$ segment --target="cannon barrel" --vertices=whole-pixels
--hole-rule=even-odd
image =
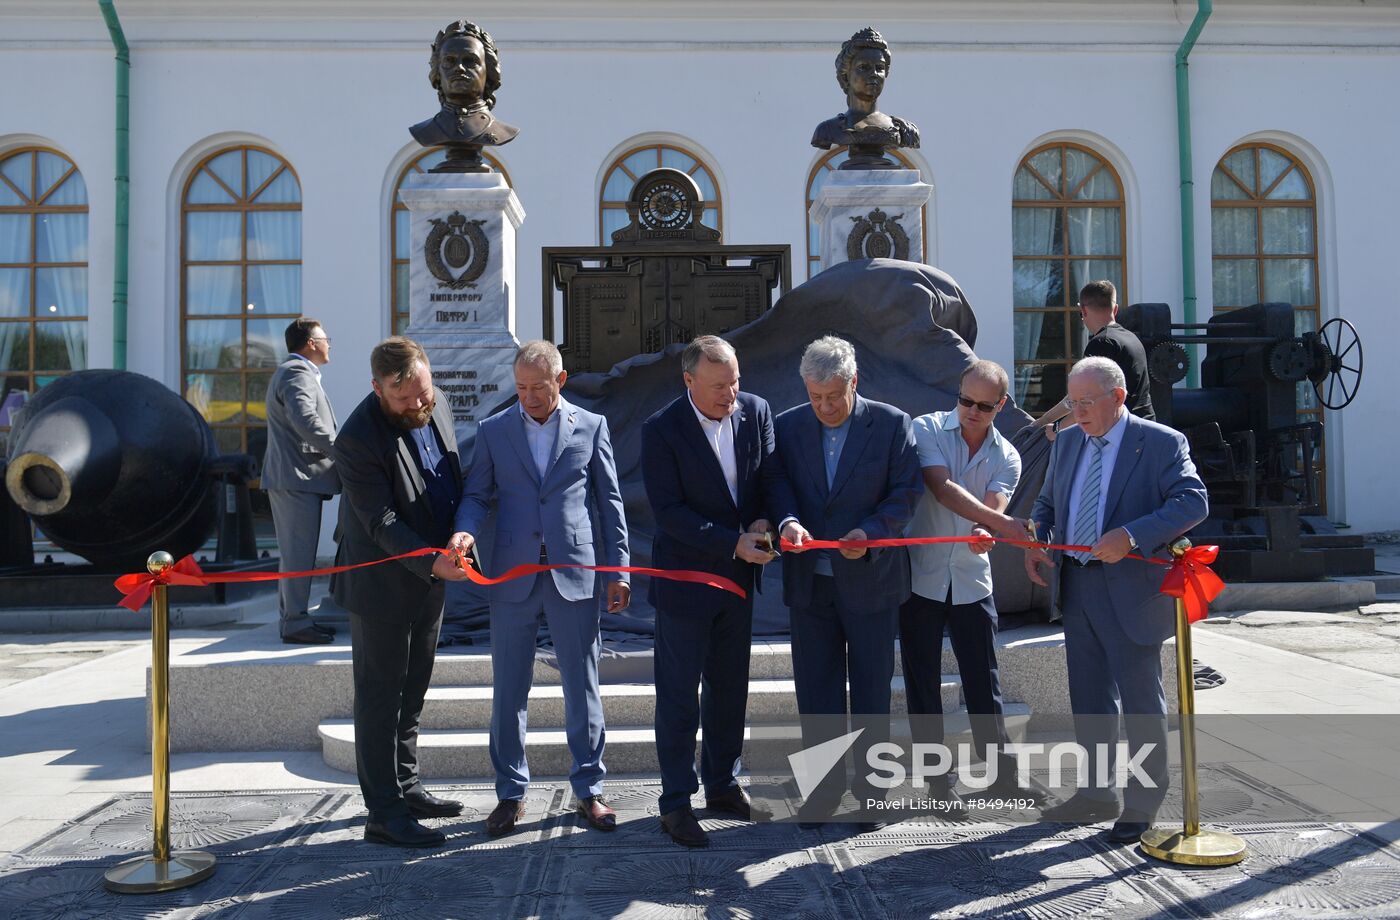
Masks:
[[[55,544],[103,568],[132,572],[143,568],[146,557],[158,548],[179,556],[196,551],[215,530],[223,484],[218,476],[238,466],[218,456],[212,430],[192,405],[157,381],[139,374],[110,370],[90,370],[67,375],[42,388],[18,414],[9,441],[4,485],[12,498]]]

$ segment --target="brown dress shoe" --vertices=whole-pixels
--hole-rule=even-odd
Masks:
[[[501,800],[488,817],[486,823],[486,829],[489,836],[494,837],[499,837],[509,833],[514,830],[517,822],[525,814],[525,807],[522,800]]]
[[[707,835],[688,806],[660,815],[661,827],[675,842],[687,847],[707,847],[710,843]]]
[[[601,795],[594,795],[576,801],[576,811],[582,815],[593,828],[603,831],[612,831],[616,829],[616,814],[604,801]]]
[[[746,791],[738,786],[716,797],[706,797],[707,810],[723,812],[735,815],[746,821],[766,821],[773,817],[771,810],[761,803],[753,801]]]

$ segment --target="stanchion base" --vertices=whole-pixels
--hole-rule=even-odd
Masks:
[[[1181,828],[1152,827],[1139,838],[1142,849],[1149,856],[1172,863],[1197,866],[1228,866],[1241,862],[1247,854],[1246,844],[1241,838],[1231,833],[1204,829],[1197,834],[1188,837]]]
[[[140,856],[121,863],[104,872],[104,885],[108,890],[119,893],[142,894],[164,892],[194,885],[210,877],[215,871],[216,861],[214,855],[201,851],[181,851],[172,853],[168,861],[157,861],[153,855]]]

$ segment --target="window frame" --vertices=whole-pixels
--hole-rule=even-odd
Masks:
[[[1317,185],[1306,162],[1287,148],[1267,141],[1249,141],[1234,145],[1218,159],[1211,173],[1210,200],[1212,226],[1216,207],[1234,209],[1253,208],[1255,221],[1255,252],[1216,255],[1213,231],[1211,248],[1212,290],[1211,301],[1212,315],[1230,312],[1250,304],[1217,305],[1213,281],[1216,261],[1255,261],[1258,302],[1266,302],[1264,270],[1268,261],[1311,261],[1313,301],[1310,305],[1293,305],[1295,335],[1298,313],[1311,313],[1313,331],[1320,329],[1323,323],[1318,226],[1318,200]],[[1307,208],[1311,210],[1311,254],[1264,252],[1263,212],[1265,208]],[[1327,513],[1327,479],[1325,409],[1315,398],[1312,407],[1299,409],[1297,416],[1299,421],[1315,421],[1323,426],[1323,433],[1315,447],[1314,465],[1317,475],[1319,507]],[[1266,197],[1294,170],[1302,177],[1308,188],[1309,197],[1305,199],[1273,199]],[[1259,189],[1260,150],[1267,150],[1286,159],[1290,165],[1279,173],[1266,189]],[[1252,153],[1254,176],[1252,187],[1248,186],[1225,165],[1227,159],[1245,150]],[[1229,180],[1250,197],[1242,199],[1217,199],[1214,195],[1214,179],[1217,171],[1223,171]],[[1312,387],[1305,380],[1298,387]]]
[[[1013,394],[1015,390],[1015,377],[1021,367],[1064,366],[1066,375],[1073,363],[1081,358],[1084,344],[1080,331],[1078,291],[1073,282],[1072,263],[1077,262],[1118,262],[1120,266],[1120,282],[1116,284],[1119,306],[1132,302],[1129,294],[1131,279],[1127,240],[1128,212],[1126,187],[1121,174],[1104,152],[1082,142],[1060,139],[1039,144],[1020,159],[1013,173],[1011,208],[1013,213],[1011,248],[1013,288],[1016,262],[1060,262],[1062,267],[1064,306],[1019,307],[1012,303],[1014,331],[1016,316],[1024,314],[1063,314],[1064,358],[1043,358],[1038,355],[1023,359],[1013,357]],[[1119,213],[1118,252],[1116,256],[1070,254],[1069,235],[1065,235],[1062,253],[1042,256],[1024,256],[1016,254],[1014,214],[1016,208],[1038,208],[1059,210],[1062,227],[1068,226],[1068,210],[1075,207],[1117,208]],[[1054,149],[1059,149],[1061,186],[1068,172],[1066,165],[1067,150],[1076,150],[1093,158],[1099,165],[1085,174],[1074,188],[1062,192],[1030,164],[1035,157]],[[1117,185],[1118,197],[1109,199],[1079,199],[1074,196],[1101,170],[1107,170]],[[1043,199],[1015,198],[1015,176],[1025,168],[1053,197]],[[1024,397],[1017,394],[1018,403]]]
[[[29,249],[26,261],[2,263],[5,269],[23,269],[29,273],[28,312],[25,316],[0,317],[0,323],[28,326],[26,370],[0,370],[0,378],[26,378],[26,393],[32,396],[37,392],[36,377],[56,378],[87,368],[87,350],[92,345],[85,332],[84,338],[85,352],[83,366],[65,369],[37,368],[37,332],[42,324],[81,322],[87,325],[91,312],[91,290],[80,314],[61,314],[50,317],[39,315],[37,272],[43,268],[81,268],[86,274],[90,268],[91,226],[83,245],[89,256],[89,261],[48,262],[38,260],[38,222],[44,214],[90,214],[90,200],[82,173],[73,159],[58,149],[40,144],[27,144],[0,152],[0,163],[30,153],[30,189],[38,188],[39,154],[49,154],[66,163],[68,168],[38,199],[26,194],[1,174],[0,180],[24,202],[18,205],[0,205],[0,214],[24,214],[29,216]],[[83,184],[84,204],[60,205],[44,204],[45,200],[70,180],[75,174]],[[11,426],[0,423],[0,445],[6,440]]]
[[[303,212],[304,197],[300,177],[289,160],[274,150],[255,143],[234,143],[217,148],[198,158],[182,185],[179,216],[179,254],[178,273],[180,326],[179,345],[179,392],[187,399],[191,377],[239,377],[242,398],[238,421],[231,424],[206,418],[217,440],[221,431],[235,430],[239,432],[238,452],[248,453],[250,431],[266,428],[265,412],[261,423],[251,420],[250,405],[264,404],[265,393],[249,394],[249,382],[253,374],[265,372],[247,364],[249,310],[241,309],[237,315],[220,313],[190,313],[188,307],[189,288],[188,268],[201,265],[238,266],[240,277],[239,305],[248,303],[248,275],[250,266],[293,265],[304,270],[304,259],[248,259],[249,232],[248,215],[255,212]],[[188,363],[188,323],[192,320],[230,320],[235,318],[240,320],[240,363],[235,371],[224,369],[192,369]],[[190,260],[189,255],[188,214],[201,213],[236,213],[240,215],[239,259],[234,260]],[[280,165],[270,173],[256,189],[241,197],[211,170],[206,169],[215,159],[235,151],[241,152],[242,188],[248,188],[248,153],[257,152],[275,159]],[[230,203],[191,203],[189,199],[193,185],[202,172],[208,175],[234,200]],[[257,203],[256,199],[284,172],[290,173],[297,186],[297,202]],[[300,306],[296,312],[263,312],[256,315],[257,319],[284,319],[290,321],[304,315]],[[264,371],[270,374],[275,366]]]

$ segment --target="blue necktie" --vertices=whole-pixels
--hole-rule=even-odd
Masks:
[[[1102,449],[1109,443],[1107,437],[1091,437],[1093,451],[1079,501],[1072,542],[1079,545],[1091,546],[1095,544],[1099,535],[1098,516],[1098,508],[1102,476]],[[1075,552],[1076,558],[1086,563],[1094,557],[1087,551]]]

